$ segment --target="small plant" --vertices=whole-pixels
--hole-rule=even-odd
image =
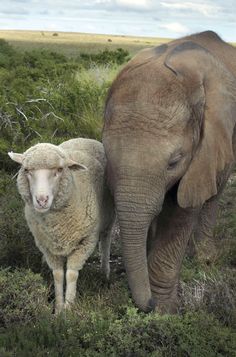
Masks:
[[[45,311],[49,312],[49,306],[47,301],[48,297],[48,291],[40,275],[32,273],[30,270],[16,270],[12,271],[8,269],[0,269],[0,327],[8,327],[13,324],[24,323],[34,321]]]
[[[188,282],[182,282],[181,287],[181,293],[182,305],[185,311],[204,311],[207,313],[212,313],[222,322],[226,325],[228,325],[236,327],[236,273],[234,270],[226,269],[223,272],[210,272],[206,273],[203,271],[199,272],[199,277],[195,278]]]

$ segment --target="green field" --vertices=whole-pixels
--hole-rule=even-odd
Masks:
[[[44,32],[10,31],[0,31],[0,61],[0,286],[0,357],[98,357],[147,357],[235,357],[236,344],[236,178],[233,174],[220,201],[219,219],[214,234],[218,253],[211,262],[200,259],[185,257],[181,275],[179,312],[176,316],[140,313],[132,302],[122,261],[118,225],[114,231],[111,258],[111,280],[109,284],[103,281],[99,268],[99,255],[96,250],[79,275],[77,301],[72,311],[58,317],[53,316],[54,291],[51,272],[43,261],[24,220],[23,203],[17,191],[15,175],[19,168],[6,154],[10,149],[20,153],[33,144],[46,141],[56,143],[78,136],[101,139],[104,105],[107,93],[113,80],[122,67],[139,49],[163,43],[167,39],[141,38],[82,34]]]
[[[69,56],[77,56],[80,52],[93,53],[105,49],[113,50],[121,47],[129,51],[132,55],[145,47],[156,46],[170,40],[162,38],[153,38],[124,36],[102,35],[78,33],[53,32],[45,31],[8,31],[0,30],[0,38],[4,39],[14,46],[16,48],[22,51],[36,49],[47,49],[59,52]]]

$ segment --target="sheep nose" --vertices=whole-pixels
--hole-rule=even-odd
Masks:
[[[48,194],[47,196],[41,195],[38,197],[36,197],[37,203],[42,207],[44,207],[47,203],[49,198]]]

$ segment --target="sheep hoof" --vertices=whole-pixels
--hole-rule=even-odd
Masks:
[[[55,312],[54,313],[55,315],[59,315],[64,309],[64,305],[62,302],[61,304],[57,304],[55,307]]]
[[[104,278],[106,281],[109,281],[110,277],[110,267],[109,265],[105,265],[104,267],[103,263],[101,266],[101,270]]]
[[[74,304],[71,302],[66,301],[64,304],[64,311],[71,311],[73,307]]]
[[[102,286],[109,288],[110,288],[110,275],[108,275],[104,273],[101,275],[101,278]]]

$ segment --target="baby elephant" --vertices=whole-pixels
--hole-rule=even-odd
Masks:
[[[102,143],[93,140],[80,138],[67,141],[58,146],[47,143],[38,144],[30,148],[24,154],[9,153],[10,158],[21,165],[17,180],[18,189],[25,203],[25,216],[29,227],[35,239],[35,243],[44,256],[53,273],[56,299],[55,309],[56,313],[60,312],[63,308],[71,305],[75,301],[78,271],[82,269],[85,262],[92,253],[100,237],[101,241],[101,266],[107,278],[109,278],[110,237],[114,218],[114,211],[112,199],[106,185],[105,174],[106,160]],[[66,285],[65,298],[63,293],[64,275],[64,264],[66,260]]]

